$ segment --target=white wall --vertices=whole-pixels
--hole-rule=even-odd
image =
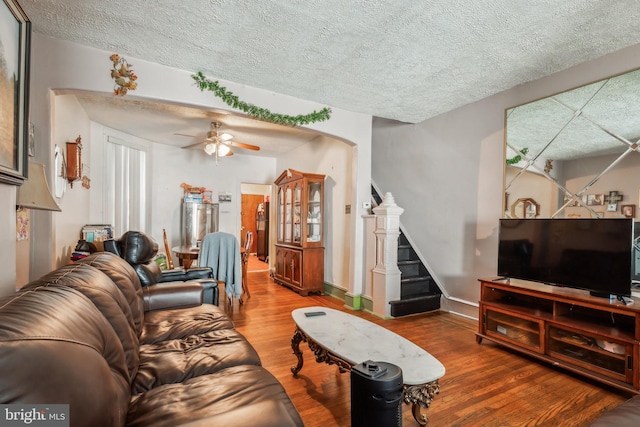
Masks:
[[[205,187],[213,192],[214,201],[217,201],[219,192],[231,193],[232,199],[231,203],[220,203],[220,231],[234,234],[240,239],[241,182],[251,181],[257,183],[272,184],[276,177],[275,159],[238,154],[220,159],[217,166],[213,158],[198,151],[182,149],[155,143],[153,148],[152,215],[151,233],[155,240],[162,243],[162,229],[166,228],[173,247],[180,244],[180,220],[183,189],[179,186],[182,182],[199,187]]]
[[[75,181],[72,186],[67,182],[65,193],[61,199],[56,199],[62,211],[53,213],[53,230],[54,262],[58,267],[69,263],[72,252],[81,236],[81,227],[85,224],[91,223],[89,215],[89,193],[91,189],[84,188],[81,181]],[[53,96],[53,116],[55,125],[52,129],[53,133],[52,141],[62,148],[66,159],[66,142],[74,142],[79,135],[82,139],[82,151],[83,175],[93,176],[89,162],[92,145],[89,136],[90,123],[87,115],[74,96]],[[52,194],[54,191],[54,179],[48,181]],[[50,167],[53,171],[53,163]]]
[[[640,44],[504,92],[415,125],[383,120],[374,120],[373,133],[372,178],[383,192],[392,192],[398,205],[405,209],[401,221],[448,297],[444,303],[445,308],[477,318],[477,303],[479,296],[478,278],[495,275],[497,263],[497,235],[498,219],[502,216],[504,159],[504,109],[544,97],[616,74],[640,67]]]
[[[326,138],[320,138],[297,149],[278,159],[277,163],[278,171],[278,176],[285,170],[289,168],[309,173],[326,174],[324,185],[324,197],[325,227],[324,234],[325,256],[325,281],[341,289],[359,294],[363,291],[350,286],[349,276],[350,234],[351,214],[345,214],[345,206],[352,204],[352,193],[354,189],[354,183],[351,169],[353,157],[353,147],[343,142]]]

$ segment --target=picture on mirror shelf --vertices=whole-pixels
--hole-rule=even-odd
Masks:
[[[621,213],[627,218],[635,218],[635,205],[622,205],[621,208]]]
[[[603,205],[604,203],[604,195],[602,194],[595,194],[591,195],[587,195],[587,205],[592,206]]]

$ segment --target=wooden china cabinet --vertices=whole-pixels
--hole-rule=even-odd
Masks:
[[[306,296],[311,292],[324,292],[324,241],[323,237],[324,227],[324,185],[325,175],[306,173],[287,168],[276,180],[277,190],[277,212],[276,216],[277,228],[275,281],[298,291],[301,295]]]

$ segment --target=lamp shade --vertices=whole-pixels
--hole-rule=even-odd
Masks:
[[[215,153],[216,151],[216,144],[212,143],[209,143],[205,145],[204,150],[208,155],[211,155]]]
[[[28,209],[32,209],[56,211],[62,211],[51,194],[46,178],[44,165],[39,163],[29,162],[28,169],[28,178],[17,190],[16,205],[21,208]]]
[[[228,146],[224,144],[219,144],[218,149],[218,154],[221,156],[225,156],[229,154],[230,150],[229,146]]]

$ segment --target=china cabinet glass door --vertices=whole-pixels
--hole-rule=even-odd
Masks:
[[[300,183],[295,183],[293,207],[294,209],[293,238],[293,242],[300,243],[301,239],[301,192]]]
[[[307,228],[306,232],[307,236],[307,242],[318,242],[321,240],[322,232],[322,221],[323,223],[321,204],[322,200],[321,193],[321,183],[317,182],[309,182],[308,186],[307,203]]]
[[[284,211],[285,213],[284,206],[284,192],[281,188],[278,192],[278,229],[277,240],[282,241],[284,237]]]
[[[292,191],[290,186],[287,186],[285,192],[285,232],[284,241],[291,242],[292,238]]]

